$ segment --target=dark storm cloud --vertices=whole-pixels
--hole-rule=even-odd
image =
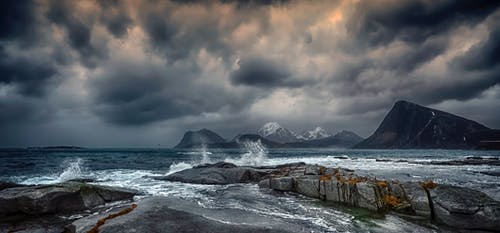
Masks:
[[[430,37],[446,31],[453,27],[463,24],[472,25],[480,22],[491,13],[497,10],[500,5],[499,1],[482,0],[472,1],[457,1],[453,0],[431,1],[418,0],[414,1],[360,1],[357,6],[355,15],[351,18],[350,27],[357,39],[366,40],[373,45],[387,44],[396,39],[402,40],[407,42],[418,43],[423,41]]]
[[[0,1],[0,131],[17,135],[0,141],[0,145],[43,141],[46,135],[35,132],[73,132],[81,141],[93,134],[91,143],[108,143],[110,135],[118,136],[113,142],[120,145],[131,146],[152,142],[173,144],[184,130],[208,127],[232,137],[237,133],[254,131],[265,121],[276,120],[299,131],[317,124],[340,130],[347,129],[367,134],[377,125],[395,100],[405,99],[426,105],[439,105],[445,109],[450,102],[472,106],[479,102],[484,106],[498,106],[500,75],[500,52],[499,1],[422,1],[288,1],[266,0],[242,1],[233,0],[143,1],[125,0],[67,1],[48,0],[44,1]],[[499,125],[497,110],[492,110],[481,119],[488,125]],[[55,133],[49,137],[53,142],[64,141],[66,135]],[[133,139],[140,135],[140,144]]]
[[[361,57],[358,61],[342,64],[334,75],[329,81],[335,90],[335,95],[346,96],[351,96],[376,95],[383,92],[392,91],[395,96],[398,92],[415,89],[411,88],[419,81],[411,76],[414,70],[429,62],[446,51],[448,41],[444,39],[438,39],[434,38],[412,46],[404,45],[400,52],[396,50],[395,54],[372,58],[366,57]]]
[[[265,12],[264,8],[252,7],[261,1],[252,2],[252,1],[245,2],[249,7],[236,7],[235,11],[230,20],[225,15],[212,12],[219,12],[221,5],[217,4],[217,1],[202,1],[201,5],[198,1],[179,2],[173,1],[177,4],[160,4],[165,2],[160,1],[146,4],[139,4],[138,20],[150,40],[149,46],[165,55],[167,62],[174,62],[185,59],[192,59],[200,49],[204,49],[216,55],[223,57],[226,65],[230,66],[232,62],[230,57],[234,55],[236,48],[231,47],[225,37],[230,36],[233,31],[243,24],[255,21],[259,27],[259,33],[265,33],[268,28],[270,15]],[[191,3],[198,7],[203,6],[204,10],[194,7],[193,13],[187,13],[190,15],[175,15],[179,7],[188,7]],[[231,3],[224,6],[232,7]]]
[[[243,85],[259,87],[265,88],[284,87],[297,87],[302,85],[303,83],[299,81],[292,78],[289,70],[284,66],[270,60],[262,58],[251,58],[249,59],[244,59],[240,61],[239,68],[231,72],[230,76],[230,80],[233,85]]]
[[[439,103],[448,100],[466,101],[476,97],[486,90],[499,83],[498,55],[499,39],[496,23],[492,23],[488,37],[475,45],[464,54],[452,60],[447,67],[447,71],[442,77],[415,71],[423,66],[432,62],[436,58],[448,52],[451,39],[457,36],[453,30],[459,27],[471,28],[486,21],[496,21],[492,19],[498,11],[500,3],[495,1],[437,1],[432,3],[424,1],[395,1],[390,4],[384,4],[379,1],[361,2],[356,7],[354,15],[348,20],[350,26],[349,31],[356,40],[352,42],[360,48],[353,54],[361,54],[382,48],[388,51],[379,56],[358,56],[358,60],[342,65],[331,80],[335,95],[362,98],[374,98],[378,101],[367,101],[367,105],[342,106],[343,112],[348,113],[378,110],[380,106],[387,105],[398,99],[407,99],[427,105]]]
[[[446,50],[448,41],[441,39],[429,39],[420,44],[412,46],[408,51],[397,56],[389,58],[383,67],[390,70],[394,70],[398,71],[398,73],[403,75],[414,70],[424,64],[430,61],[439,55],[443,54]]]
[[[268,5],[285,4],[290,2],[290,0],[219,0],[219,2],[224,3],[236,3],[240,6],[257,5]],[[175,2],[181,4],[187,4],[206,3],[212,3],[215,1],[211,0],[172,0],[172,2]]]
[[[23,42],[32,42],[37,38],[34,38],[36,29],[36,25],[35,4],[33,1],[27,0],[23,0],[19,1],[0,1],[0,40],[7,40],[16,39]]]
[[[111,32],[115,36],[120,38],[124,36],[127,32],[127,28],[130,27],[133,22],[125,6],[123,1],[119,0],[103,0],[98,2],[102,8],[102,13],[100,17],[101,22],[105,25],[109,32]]]
[[[57,71],[56,67],[50,62],[26,57],[14,57],[0,48],[0,84],[9,85],[13,85],[20,94],[28,96],[42,96],[46,90],[46,86],[55,75],[56,75]]]
[[[167,12],[161,15],[152,13],[152,14],[147,13],[142,19],[143,23],[143,27],[145,31],[148,35],[151,42],[155,47],[160,48],[165,48],[168,55],[175,57],[185,57],[184,51],[180,52],[174,51],[177,49],[174,45],[175,41],[174,42],[174,37],[177,31],[176,26],[170,23],[166,18]]]
[[[190,58],[190,56],[193,51],[197,51],[201,48],[205,48],[209,49],[214,48],[213,51],[218,52],[222,52],[223,45],[218,41],[218,34],[216,26],[213,22],[206,22],[201,25],[196,26],[192,25],[188,30],[184,30],[169,18],[169,14],[168,11],[154,12],[144,12],[141,17],[143,27],[151,42],[152,47],[164,53],[169,62],[174,62],[178,60]]]
[[[427,88],[428,95],[422,95],[421,99],[429,100],[433,103],[449,99],[461,100],[463,101],[476,97],[486,90],[500,83],[500,26],[495,23],[490,25],[488,34],[486,38],[470,48],[463,54],[456,57],[450,62],[448,66],[451,74],[451,78],[455,77],[453,82],[443,83],[437,82]],[[492,19],[493,22],[498,21],[500,14]]]
[[[171,118],[193,111],[189,106],[183,106],[182,100],[171,97],[165,92],[168,85],[168,78],[179,78],[177,77],[168,77],[164,69],[160,67],[150,66],[139,66],[132,64],[117,64],[106,71],[97,79],[90,84],[95,94],[96,112],[105,119],[110,122],[123,125],[138,125],[150,123],[159,120]]]
[[[205,112],[213,112],[224,108],[231,111],[238,111],[249,104],[253,103],[256,94],[236,93],[244,95],[239,96],[221,89],[217,86],[197,84],[199,71],[192,67],[165,67],[157,64],[135,63],[128,61],[106,64],[106,68],[90,83],[89,87],[94,97],[94,111],[101,117],[112,124],[125,125],[144,125],[159,121],[186,116],[195,116]]]
[[[33,121],[42,121],[48,118],[51,110],[46,106],[44,106],[42,101],[35,99],[25,98],[21,96],[11,96],[8,98],[0,98],[0,109],[3,109],[0,112],[0,126],[13,125],[20,123],[25,123]]]
[[[492,69],[496,68],[500,63],[500,25],[496,25],[496,28],[493,28],[489,35],[487,39],[479,44],[473,47],[463,55],[457,58],[452,64],[455,65],[454,68],[463,69],[467,71],[478,71]],[[500,76],[500,74],[497,75]]]
[[[70,1],[51,1],[47,13],[47,18],[54,23],[66,30],[69,45],[79,53],[82,63],[88,67],[95,67],[100,59],[105,58],[107,54],[107,47],[102,46],[98,46],[92,43],[92,31],[94,20],[92,16],[84,19],[76,16],[75,10],[72,6]]]

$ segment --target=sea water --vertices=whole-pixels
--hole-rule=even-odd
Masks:
[[[480,172],[500,172],[499,167],[486,165],[472,166],[428,165],[420,162],[441,161],[463,159],[470,157],[500,158],[500,151],[432,150],[358,150],[336,149],[267,149],[258,143],[247,143],[240,149],[210,149],[206,148],[185,150],[167,149],[129,149],[121,148],[66,150],[46,150],[0,149],[0,180],[9,181],[24,184],[50,184],[78,178],[91,178],[98,184],[138,189],[142,194],[136,198],[151,196],[169,196],[181,198],[194,202],[216,220],[238,224],[253,224],[254,218],[229,216],[220,213],[246,212],[270,221],[301,226],[304,232],[430,232],[435,231],[431,225],[413,223],[394,215],[383,216],[363,210],[330,204],[296,194],[259,189],[257,185],[249,184],[215,185],[202,185],[154,180],[148,177],[169,174],[201,164],[223,161],[230,162],[240,165],[274,165],[295,162],[301,162],[353,169],[359,174],[403,181],[419,181],[432,179],[439,184],[452,184],[481,190],[496,200],[500,200],[500,179],[496,176],[487,175]]]

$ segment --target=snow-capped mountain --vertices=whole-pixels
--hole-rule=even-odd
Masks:
[[[275,122],[268,122],[261,127],[258,131],[259,135],[270,140],[282,143],[313,140],[325,138],[332,136],[331,134],[321,127],[317,127],[311,130],[307,131],[302,134],[298,134],[291,130],[282,127],[279,123]]]
[[[312,140],[326,138],[332,136],[331,134],[324,129],[320,127],[316,127],[315,129],[308,131],[304,132],[301,136],[302,139],[305,140]]]
[[[269,122],[265,124],[257,131],[259,135],[267,139],[281,143],[294,142],[299,140],[299,135],[296,133],[283,127],[279,124],[276,122]]]

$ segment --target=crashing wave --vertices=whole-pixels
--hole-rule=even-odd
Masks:
[[[232,159],[228,158],[224,160],[227,162],[234,163],[234,164],[242,166],[256,166],[263,165],[263,163],[268,159],[267,154],[268,154],[267,150],[260,140],[256,140],[258,141],[244,141],[240,142],[244,147],[247,152],[242,155],[239,159]]]

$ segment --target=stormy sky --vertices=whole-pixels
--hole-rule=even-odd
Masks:
[[[186,130],[209,128],[229,139],[239,132],[255,132],[265,122],[276,121],[288,128],[299,132],[319,125],[330,131],[351,130],[365,137],[372,133],[396,100],[404,99],[470,118],[493,128],[500,128],[500,1],[480,0],[470,1],[438,0],[402,1],[396,0],[350,1],[286,1],[262,0],[248,1],[222,0],[218,1],[90,0],[75,1],[21,0],[0,2],[0,147],[75,145],[98,147],[167,147],[175,145]]]

